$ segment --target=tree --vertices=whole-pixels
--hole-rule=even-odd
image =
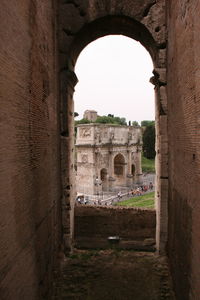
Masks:
[[[155,151],[155,125],[150,125],[145,127],[143,134],[143,153],[146,158],[150,159],[154,159],[155,157],[156,152]]]
[[[132,121],[132,126],[139,126],[139,123],[136,121]]]
[[[74,113],[74,117],[75,119],[78,115],[79,117],[79,113],[75,112]]]
[[[108,124],[109,123],[110,124],[114,124],[114,118],[110,116],[98,116],[95,122],[95,123],[99,123]]]
[[[126,118],[122,117],[121,119],[120,117],[120,124],[123,125],[127,125]]]
[[[83,119],[75,121],[75,126],[79,124],[88,124],[93,122],[87,119],[83,118]]]
[[[110,124],[125,125],[126,127],[127,123],[126,120],[123,116],[122,118],[120,117],[115,117],[114,115],[108,114],[108,116],[98,116],[95,122],[96,123]],[[79,124],[85,124],[94,123],[93,121],[86,119],[83,118],[83,119],[75,121],[75,126]]]
[[[125,118],[116,117],[113,115],[109,114],[108,116],[98,116],[95,122],[96,123],[112,124],[125,125],[127,125],[126,120]]]
[[[153,120],[143,120],[142,122],[141,120],[141,125],[142,127],[146,127],[151,125],[155,126],[155,121]]]

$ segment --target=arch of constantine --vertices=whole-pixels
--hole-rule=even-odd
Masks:
[[[113,191],[118,187],[132,187],[134,183],[141,183],[141,178],[142,174],[141,165],[142,138],[141,129],[140,127],[114,125],[108,124],[94,124],[77,125],[76,151],[77,159],[77,167],[76,186],[77,192],[87,194],[97,194],[103,191]]]

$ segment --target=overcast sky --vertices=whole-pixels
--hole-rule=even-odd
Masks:
[[[77,61],[75,71],[79,81],[75,88],[74,98],[75,104],[75,111],[79,113],[78,119],[83,118],[83,112],[89,109],[96,110],[99,115],[107,115],[110,113],[116,116],[125,117],[127,121],[132,121],[151,120],[155,119],[154,88],[149,82],[150,77],[152,77],[153,66],[151,58],[146,49],[138,42],[124,36],[106,36],[95,41],[88,45],[81,53]]]

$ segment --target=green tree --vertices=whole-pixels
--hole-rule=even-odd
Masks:
[[[74,118],[75,118],[80,115],[76,112],[74,112]]]
[[[122,117],[121,119],[120,117],[120,124],[123,125],[127,125],[126,118]]]
[[[154,159],[155,157],[156,152],[155,151],[155,125],[150,125],[145,127],[143,134],[143,153],[146,158],[150,159]]]
[[[117,117],[113,115],[109,114],[107,115],[109,116],[98,116],[95,122],[96,123],[109,124],[126,125],[127,125],[126,118],[122,117]],[[75,121],[75,126],[79,124],[86,124],[93,123],[93,122],[87,119],[84,119],[83,117],[83,119]]]
[[[141,120],[141,125],[142,127],[146,127],[151,125],[155,126],[155,121],[153,120],[143,120],[142,122]]]
[[[111,124],[126,125],[127,125],[126,120],[125,118],[116,117],[113,115],[109,114],[108,116],[98,116],[95,122],[96,123]]]
[[[95,122],[95,123],[99,123],[108,124],[109,123],[110,124],[114,124],[114,118],[111,116],[98,116]]]
[[[81,124],[88,124],[93,122],[91,121],[90,121],[87,119],[84,118],[80,120],[76,120],[75,122],[75,126]]]
[[[132,126],[139,126],[139,123],[136,121],[132,121]]]

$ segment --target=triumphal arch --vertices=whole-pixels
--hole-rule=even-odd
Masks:
[[[118,188],[131,187],[136,183],[141,183],[141,177],[142,175],[141,164],[142,138],[141,127],[125,126],[109,124],[101,124],[93,123],[91,124],[82,124],[77,126],[76,152],[77,158],[77,165],[76,188],[78,192],[86,194],[98,194],[102,192],[114,191]]]

